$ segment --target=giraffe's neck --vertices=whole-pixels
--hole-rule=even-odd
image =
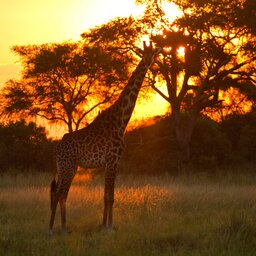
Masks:
[[[107,109],[100,114],[98,116],[91,125],[98,127],[99,125],[105,128],[108,127],[113,132],[118,134],[118,136],[122,136],[130,119],[135,106],[138,95],[140,89],[148,69],[143,59],[142,59],[135,70],[133,72],[127,84],[119,97],[115,103]]]
[[[118,116],[116,120],[120,122],[118,125],[121,129],[122,130],[124,131],[130,119],[134,109],[138,95],[139,92],[147,71],[148,69],[143,59],[142,59],[135,70],[133,72],[128,82],[128,83],[122,92],[120,96],[114,105],[112,106]]]

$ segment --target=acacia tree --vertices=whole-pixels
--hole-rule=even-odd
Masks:
[[[118,17],[109,22],[100,26],[91,29],[83,33],[81,36],[83,39],[84,44],[89,45],[92,47],[101,47],[109,54],[120,61],[123,65],[127,67],[126,74],[127,79],[138,62],[138,55],[140,55],[137,50],[139,48],[142,46],[142,41],[138,41],[142,36],[146,34],[146,28],[140,21],[140,20],[132,17],[128,17],[122,18]]]
[[[151,73],[146,80],[150,86],[166,100],[170,103],[172,113],[171,117],[174,122],[177,140],[183,153],[183,159],[188,160],[190,156],[190,140],[196,121],[201,114],[214,109],[224,107],[223,101],[220,97],[220,92],[235,88],[245,95],[245,99],[255,101],[255,59],[256,46],[254,22],[255,18],[255,4],[252,0],[240,1],[230,0],[223,2],[212,0],[208,1],[202,0],[173,1],[182,10],[182,16],[173,21],[164,11],[161,0],[137,1],[146,5],[144,16],[136,19],[130,18],[119,18],[90,31],[90,33],[84,33],[83,38],[96,45],[103,40],[107,44],[109,51],[122,53],[132,49],[142,34],[151,33],[151,39],[159,46],[163,48],[162,55],[156,60],[156,64],[151,67]],[[168,93],[164,93],[159,85],[164,83]],[[180,49],[184,50],[184,54],[178,54]],[[246,20],[247,15],[251,18]]]
[[[181,8],[183,15],[170,25],[165,17],[164,11],[160,9],[159,1],[154,1],[150,7],[155,5],[154,9],[158,11],[159,17],[163,25],[163,35],[155,36],[153,38],[158,45],[164,48],[161,60],[157,62],[158,66],[152,71],[153,79],[152,88],[170,103],[172,111],[172,116],[175,122],[176,133],[176,137],[183,152],[184,160],[188,160],[190,155],[189,148],[192,133],[197,119],[201,113],[209,109],[222,107],[223,99],[220,100],[220,90],[225,91],[232,87],[237,88],[243,93],[248,92],[247,88],[254,88],[254,94],[255,92],[256,79],[255,58],[256,43],[254,31],[251,26],[243,21],[243,16],[245,12],[249,11],[248,4],[249,1],[242,1],[238,2],[233,0],[222,2],[213,0],[209,1],[199,1],[189,0],[185,1],[174,1]],[[167,94],[163,93],[154,82],[156,76],[161,76],[165,82],[167,89]],[[182,46],[185,54],[179,55],[178,50]],[[247,95],[248,100],[251,95]]]
[[[40,116],[52,122],[58,122],[67,125],[69,132],[76,130],[90,120],[89,114],[98,108],[111,101],[119,90],[122,82],[126,77],[125,67],[120,60],[103,51],[100,46],[92,48],[80,42],[72,43],[68,42],[59,44],[49,44],[29,46],[17,46],[13,47],[13,51],[20,56],[23,66],[22,80],[18,81],[12,80],[8,81],[3,91],[4,103],[4,112],[8,114],[13,114],[25,117],[24,114],[31,116]]]

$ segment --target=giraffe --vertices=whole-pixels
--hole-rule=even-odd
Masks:
[[[62,233],[66,233],[66,201],[70,187],[78,166],[82,166],[85,168],[91,168],[104,167],[105,169],[104,209],[102,227],[111,229],[112,225],[114,196],[114,190],[116,174],[116,166],[124,150],[124,133],[131,116],[136,103],[137,97],[147,71],[154,61],[155,56],[161,51],[161,48],[154,48],[151,41],[149,47],[143,41],[143,49],[138,50],[142,54],[142,58],[135,70],[133,72],[127,84],[114,104],[99,114],[91,124],[81,129],[64,135],[62,139],[56,146],[56,157],[57,173],[51,184],[51,215],[49,229],[50,233],[52,233],[56,209],[58,204],[60,205]]]

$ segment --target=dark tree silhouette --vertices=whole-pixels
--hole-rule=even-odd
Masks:
[[[162,58],[158,60],[157,65],[152,70],[152,88],[171,104],[172,115],[176,128],[176,137],[183,152],[183,159],[188,160],[190,156],[189,148],[191,137],[196,121],[201,113],[214,109],[219,109],[223,107],[223,101],[219,97],[221,91],[226,91],[232,88],[236,88],[245,95],[245,99],[255,101],[256,69],[255,70],[256,58],[255,53],[256,47],[255,26],[253,26],[253,22],[256,18],[255,0],[239,1],[230,0],[223,2],[211,0],[209,1],[199,0],[173,1],[181,10],[183,14],[172,23],[169,22],[169,18],[165,13],[160,1],[151,0],[153,1],[138,1],[147,5],[147,10],[143,19],[144,24],[152,30],[156,29],[153,24],[159,24],[157,29],[163,33],[152,37],[156,44],[164,48]],[[167,88],[167,94],[163,93],[155,82],[155,78],[160,76],[164,80]],[[184,53],[182,56],[178,54],[179,47],[183,47]],[[155,18],[153,23],[151,17]],[[248,19],[244,18],[249,15]]]
[[[45,129],[36,125],[35,123],[31,122],[27,123],[23,120],[18,122],[11,122],[7,124],[0,124],[0,172],[6,171],[12,168],[17,169],[24,170],[28,171],[30,169],[44,171],[48,171],[52,168],[54,168],[53,148],[54,144],[51,140],[47,139],[47,135]]]
[[[120,60],[103,51],[100,46],[92,48],[79,42],[75,43],[68,42],[59,44],[49,44],[29,46],[17,46],[13,47],[13,51],[20,56],[23,66],[22,79],[19,81],[9,80],[3,90],[4,104],[4,112],[8,114],[15,114],[24,117],[24,113],[30,116],[39,116],[53,122],[58,122],[67,125],[69,132],[76,130],[90,120],[89,114],[98,107],[100,107],[109,102],[114,98],[122,82],[126,77],[125,67]]]

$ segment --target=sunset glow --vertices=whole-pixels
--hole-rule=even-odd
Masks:
[[[174,19],[182,15],[182,12],[174,3],[170,2],[172,3],[167,2],[163,2],[162,4],[164,12],[165,12],[165,18],[166,18],[170,21],[168,22],[173,22]]]
[[[25,1],[13,0],[11,2],[1,1],[1,10],[0,21],[1,25],[0,50],[0,85],[12,78],[18,78],[20,74],[20,65],[17,65],[18,58],[11,52],[10,48],[15,45],[29,45],[56,42],[61,42],[69,40],[79,40],[82,33],[86,30],[106,22],[118,16],[127,16],[131,15],[135,16],[140,14],[144,11],[144,6],[136,6],[134,1],[124,0],[120,1],[116,0],[105,1],[101,0],[88,1],[78,0],[53,1],[47,0],[43,1],[23,0]]]
[[[177,51],[178,52],[178,56],[183,57],[185,56],[185,47],[179,47]]]
[[[112,19],[118,16],[122,17],[131,15],[135,17],[144,13],[145,5],[135,5],[135,1],[123,0],[124,1],[113,0],[105,1],[101,0],[89,1],[78,0],[74,1],[69,0],[63,1],[49,1],[37,2],[30,0],[21,1],[13,0],[12,6],[6,2],[1,4],[2,13],[0,20],[1,23],[7,25],[2,27],[2,32],[0,40],[1,47],[0,50],[0,86],[10,79],[18,79],[22,69],[16,56],[10,51],[10,47],[17,45],[29,45],[56,42],[63,42],[69,40],[79,40],[82,33],[88,29],[107,22]],[[147,100],[140,99],[137,104],[131,119],[131,125],[140,123],[149,119],[157,115],[163,115],[168,111],[169,105],[162,97],[155,93],[152,93]],[[163,2],[163,7],[166,14],[165,18],[171,21],[181,14],[180,10],[172,3]],[[159,33],[159,29],[155,31],[151,31],[140,39],[141,47],[143,41],[150,42],[150,34]],[[63,134],[58,127],[57,132],[52,133],[53,137],[58,137]],[[179,54],[183,54],[182,49],[179,49]]]
[[[256,144],[256,0],[221,1],[191,0],[178,1],[166,0],[2,0],[0,20],[1,27],[0,42],[0,167],[0,223],[0,255],[91,255],[95,256],[140,255],[255,255]]]

